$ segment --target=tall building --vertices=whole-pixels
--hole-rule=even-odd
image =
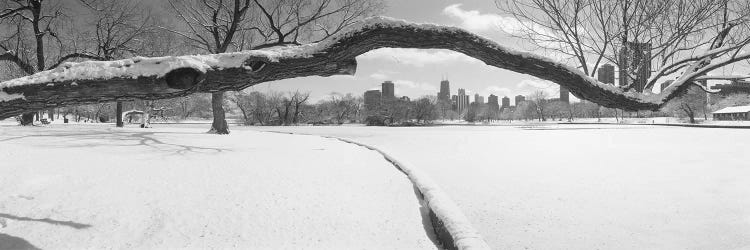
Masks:
[[[484,102],[484,97],[479,95],[478,93],[476,94],[475,94],[474,98],[475,102],[479,104],[483,104]]]
[[[394,87],[394,83],[390,81],[386,81],[382,83],[382,98],[385,99],[391,99],[395,98]]]
[[[506,96],[502,98],[502,106],[501,106],[503,109],[511,107],[510,106],[510,98]]]
[[[560,86],[560,95],[559,100],[566,103],[569,103],[569,90],[566,88],[562,86]]]
[[[467,109],[468,109],[469,105],[469,96],[465,94],[465,89],[460,89],[459,87],[458,91],[458,95],[456,97],[456,112],[461,113]]]
[[[620,86],[625,86],[632,83],[633,88],[638,92],[643,92],[648,79],[651,75],[651,43],[643,43],[627,42],[625,46],[620,51],[620,55],[619,76]],[[637,79],[632,79],[629,75],[634,72]]]
[[[375,110],[380,103],[381,99],[381,91],[379,90],[369,90],[364,93],[364,105],[366,110]]]
[[[500,107],[498,101],[498,96],[494,95],[495,94],[490,94],[488,97],[488,99],[487,104],[491,111],[495,111],[496,112],[500,110]]]
[[[440,92],[438,92],[438,99],[441,100],[450,100],[451,96],[450,95],[450,84],[448,80],[442,80],[440,84]]]
[[[615,68],[613,65],[609,64],[603,64],[598,70],[598,81],[602,82],[603,83],[615,85]]]
[[[515,106],[517,106],[521,103],[525,101],[525,96],[521,95],[517,95],[516,97],[515,95]]]

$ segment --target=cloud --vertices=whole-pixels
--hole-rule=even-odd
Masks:
[[[377,72],[372,74],[371,73],[370,77],[379,80],[385,80],[389,78],[389,76],[383,73]]]
[[[559,85],[549,81],[544,80],[530,79],[525,79],[517,84],[516,89],[523,95],[528,95],[540,90],[544,91],[547,95],[551,96],[559,94]]]
[[[409,80],[394,80],[393,82],[397,87],[404,88],[417,89],[419,90],[428,92],[428,94],[434,94],[438,91],[438,87],[434,85],[426,83],[420,82],[416,82]]]
[[[524,30],[528,27],[533,27],[533,25],[526,25],[517,19],[510,17],[506,17],[495,14],[486,14],[481,13],[477,10],[465,10],[461,8],[462,4],[454,4],[448,6],[443,9],[443,14],[447,15],[452,18],[460,21],[460,26],[473,31],[480,31],[501,30],[507,33],[514,34]]]
[[[512,17],[505,17],[500,15],[494,14],[481,13],[477,10],[465,10],[461,8],[463,4],[455,4],[447,6],[442,10],[444,14],[460,22],[460,26],[466,29],[476,32],[499,31],[512,35],[525,37],[529,35],[544,47],[560,49],[568,48],[563,44],[552,41],[557,39],[550,39],[558,36],[554,32],[544,27],[532,22],[524,22]],[[551,57],[559,61],[565,57],[558,53],[554,53],[550,54],[545,52],[544,56]]]
[[[383,48],[368,52],[360,56],[358,59],[369,60],[387,60],[394,61],[395,63],[419,67],[422,67],[428,64],[440,64],[461,62],[468,63],[482,63],[481,61],[457,52],[442,50],[407,49],[393,48]]]
[[[493,85],[486,88],[483,92],[484,94],[485,92],[487,97],[491,94],[493,94],[501,98],[504,96],[512,96],[512,91],[508,88]]]

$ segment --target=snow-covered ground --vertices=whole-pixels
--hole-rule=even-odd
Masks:
[[[351,126],[323,127],[257,127],[252,129],[283,131],[337,136],[376,146],[387,151],[394,157],[424,171],[447,192],[493,249],[750,249],[750,155],[746,152],[750,145],[750,134],[746,130],[622,125],[549,125],[410,127],[394,128]]]
[[[35,247],[43,249],[244,249],[434,249],[429,219],[425,219],[413,186],[406,176],[375,152],[333,139],[259,132],[234,127],[231,136],[207,135],[205,125],[156,125],[151,129],[129,128],[120,129],[98,124],[68,124],[39,127],[0,126],[0,249]]]

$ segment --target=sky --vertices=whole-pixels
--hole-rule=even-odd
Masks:
[[[530,76],[488,66],[477,60],[459,53],[445,50],[392,49],[387,48],[372,51],[357,57],[358,64],[357,73],[353,76],[312,77],[292,79],[265,83],[251,87],[249,91],[310,91],[313,103],[326,98],[333,92],[361,95],[367,90],[380,88],[381,82],[389,80],[395,83],[396,96],[408,96],[412,99],[427,95],[435,95],[439,91],[440,81],[444,78],[450,80],[451,94],[456,94],[459,88],[464,88],[473,102],[474,94],[478,93],[486,98],[490,93],[501,97],[506,96],[511,98],[516,95],[529,95],[537,90],[544,90],[551,97],[559,96],[559,85]],[[388,6],[383,15],[415,22],[440,24],[461,27],[494,40],[506,46],[525,51],[520,40],[508,36],[503,30],[513,26],[513,19],[501,15],[493,0],[385,0]]]

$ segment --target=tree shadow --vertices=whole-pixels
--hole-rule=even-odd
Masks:
[[[30,243],[26,240],[22,238],[9,235],[0,233],[0,249],[7,250],[41,250],[39,248]]]
[[[86,229],[92,226],[88,224],[84,224],[70,221],[60,221],[47,218],[41,219],[37,219],[26,217],[21,217],[4,213],[0,213],[0,218],[4,218],[12,220],[22,221],[26,221],[41,222],[61,226],[65,226],[77,229]],[[0,248],[1,249],[7,249],[5,248]]]
[[[54,145],[50,144],[44,146],[57,147],[87,147],[110,146],[125,146],[129,147],[138,146],[143,146],[162,151],[182,155],[189,153],[220,153],[231,150],[225,148],[221,148],[197,146],[166,142],[156,138],[155,135],[160,134],[171,134],[186,135],[205,134],[203,133],[165,132],[153,132],[113,131],[84,133],[76,132],[57,131],[53,132],[16,136],[4,139],[0,139],[0,142],[19,140],[29,138],[53,137],[56,138],[67,138],[87,143]],[[108,143],[114,141],[119,143]]]

